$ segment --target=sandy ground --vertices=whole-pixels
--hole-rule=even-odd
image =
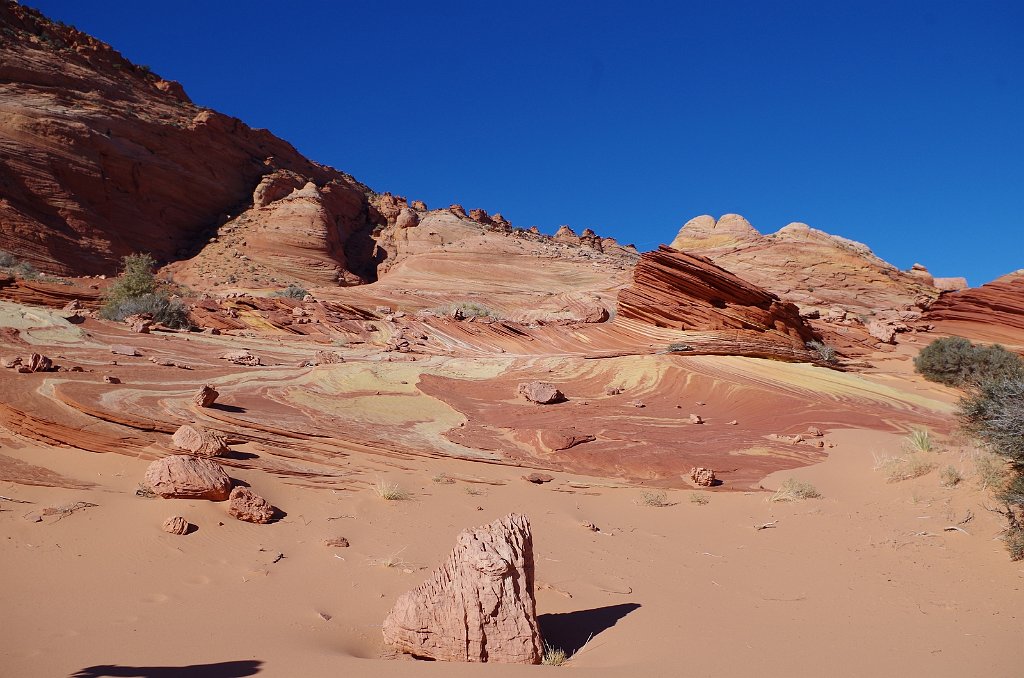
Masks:
[[[0,453],[94,488],[66,489],[0,482],[0,494],[34,504],[2,502],[0,533],[4,541],[2,604],[6,620],[0,651],[5,676],[107,675],[111,676],[246,675],[250,667],[267,676],[387,675],[525,675],[532,671],[570,670],[599,675],[689,675],[850,675],[1013,676],[1021,658],[1018,618],[1024,566],[1009,562],[996,538],[1000,525],[969,477],[958,488],[942,488],[936,474],[892,484],[873,468],[879,456],[900,453],[902,438],[893,434],[846,430],[827,434],[836,445],[826,462],[764,479],[770,490],[790,476],[814,483],[824,497],[789,503],[768,502],[769,492],[668,491],[669,507],[644,506],[641,489],[563,474],[543,487],[524,482],[518,469],[432,459],[380,476],[412,492],[411,500],[385,502],[370,489],[346,491],[302,487],[264,473],[237,473],[288,514],[277,523],[260,527],[229,518],[222,503],[139,498],[134,493],[147,462],[116,455],[22,445],[8,437],[0,441]],[[417,584],[446,555],[460,529],[489,521],[513,510],[529,514],[535,531],[539,613],[549,641],[577,654],[563,668],[458,666],[385,659],[378,626],[398,594]],[[77,501],[98,505],[33,523],[24,514]],[[158,525],[173,513],[183,515],[199,529],[186,537],[165,534]],[[935,458],[971,473],[970,452],[949,443]],[[321,540],[337,535],[349,538],[351,548],[328,548]],[[942,530],[963,520],[970,510],[974,516],[959,532]],[[431,480],[442,472],[456,481],[448,485]],[[183,667],[221,663],[207,672]]]

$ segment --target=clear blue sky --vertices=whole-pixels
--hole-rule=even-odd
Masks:
[[[918,260],[937,275],[965,275],[974,286],[1024,265],[1024,3],[1019,0],[744,2],[371,2],[233,1],[197,2],[26,0],[28,4],[109,42],[129,58],[183,84],[193,100],[273,131],[311,158],[349,172],[378,191],[388,190],[439,208],[454,202],[502,213],[518,226],[537,225],[548,233],[564,222],[649,249],[671,240],[680,225],[695,214],[742,213],[763,233],[795,220],[869,244],[878,255],[905,269]]]

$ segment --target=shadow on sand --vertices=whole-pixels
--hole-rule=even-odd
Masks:
[[[591,638],[612,627],[622,618],[641,606],[636,603],[625,603],[604,607],[565,613],[542,614],[537,617],[542,637],[547,644],[562,649],[570,656],[580,650]]]
[[[235,661],[172,667],[157,667],[105,665],[84,668],[72,674],[69,678],[100,678],[104,677],[119,678],[241,678],[259,673],[263,662],[256,660],[241,660]]]

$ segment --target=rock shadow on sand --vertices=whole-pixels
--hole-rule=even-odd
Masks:
[[[552,613],[539,615],[538,620],[542,637],[547,644],[561,649],[571,656],[584,647],[588,641],[607,629],[612,627],[621,619],[641,606],[637,603],[624,603],[616,605],[564,613]]]
[[[101,665],[84,668],[73,674],[68,678],[241,678],[259,673],[263,662],[258,660],[233,661],[172,667],[168,666],[153,666],[149,667],[139,666]]]

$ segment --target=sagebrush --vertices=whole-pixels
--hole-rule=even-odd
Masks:
[[[187,311],[181,302],[172,298],[166,285],[160,285],[154,274],[156,263],[152,256],[146,253],[127,255],[122,258],[122,272],[106,291],[104,304],[99,312],[100,317],[110,320],[121,321],[133,314],[150,314],[154,320],[169,327],[181,328],[190,326]]]
[[[1024,379],[1024,361],[1016,354],[1007,350],[998,344],[993,345],[975,344],[962,337],[947,337],[937,339],[921,350],[914,360],[914,369],[927,379],[951,386],[974,386],[1006,379]]]

